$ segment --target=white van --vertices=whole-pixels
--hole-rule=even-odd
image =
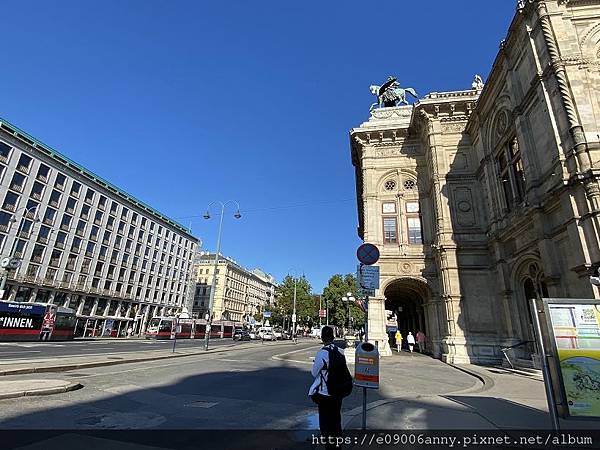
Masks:
[[[258,330],[258,337],[259,339],[263,339],[263,335],[268,334],[272,336],[273,336],[273,331],[272,327],[260,327]]]

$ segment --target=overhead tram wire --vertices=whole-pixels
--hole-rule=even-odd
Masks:
[[[291,209],[308,207],[317,205],[322,206],[332,204],[337,204],[346,203],[352,201],[356,201],[355,197],[354,198],[346,199],[328,201],[314,202],[309,202],[294,204],[278,206],[271,207],[257,208],[243,210],[243,213],[246,214],[256,212],[270,211],[274,211],[286,209]],[[204,216],[201,215],[192,215],[188,216],[177,217],[173,220],[180,220],[200,218]]]

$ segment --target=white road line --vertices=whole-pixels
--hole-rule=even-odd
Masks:
[[[13,354],[32,353],[41,353],[41,351],[39,350],[23,350],[19,351],[3,352],[0,352],[0,356],[8,354]]]

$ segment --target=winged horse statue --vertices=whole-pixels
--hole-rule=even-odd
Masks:
[[[406,97],[407,93],[416,98],[419,96],[413,88],[401,88],[396,78],[391,76],[390,76],[382,86],[374,85],[370,85],[370,92],[377,97],[378,102],[372,104],[369,111],[373,110],[375,106],[382,107],[392,107],[404,104],[408,104]]]

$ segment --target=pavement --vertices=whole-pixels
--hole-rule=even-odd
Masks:
[[[42,380],[30,379],[24,379],[22,380],[15,380],[5,381],[0,384],[0,399],[28,396],[41,395],[48,395],[72,391],[84,387],[79,383],[56,379],[46,379]]]
[[[369,402],[367,406],[367,429],[420,430],[462,430],[466,429],[481,430],[550,430],[552,426],[548,410],[543,379],[539,371],[524,371],[512,370],[501,367],[487,367],[468,365],[445,365],[456,371],[469,375],[474,382],[472,386],[452,392],[438,393],[423,389],[418,393],[407,390],[393,398]],[[416,381],[430,377],[431,371],[425,368],[436,363],[430,357],[416,353],[402,352],[384,360],[381,373],[389,373],[392,366],[399,376],[404,370],[404,376]],[[344,429],[362,429],[362,407],[344,412]],[[580,420],[561,420],[561,430],[590,430],[590,422]]]
[[[0,429],[25,429],[34,428],[55,429],[180,429],[313,430],[319,426],[316,409],[306,395],[311,381],[309,371],[318,346],[316,341],[302,340],[296,345],[290,342],[228,344],[206,352],[191,348],[178,349],[174,355],[165,349],[137,353],[86,357],[78,356],[56,360],[39,359],[14,370],[31,370],[26,377],[17,373],[2,376],[0,387]],[[543,383],[538,373],[520,372],[503,368],[468,365],[452,366],[422,354],[402,352],[380,361],[380,389],[367,392],[367,429],[392,430],[450,430],[551,429]],[[343,404],[343,425],[346,430],[360,429],[362,424],[362,389],[356,388]],[[562,423],[564,429],[589,429],[590,422],[571,421]]]

